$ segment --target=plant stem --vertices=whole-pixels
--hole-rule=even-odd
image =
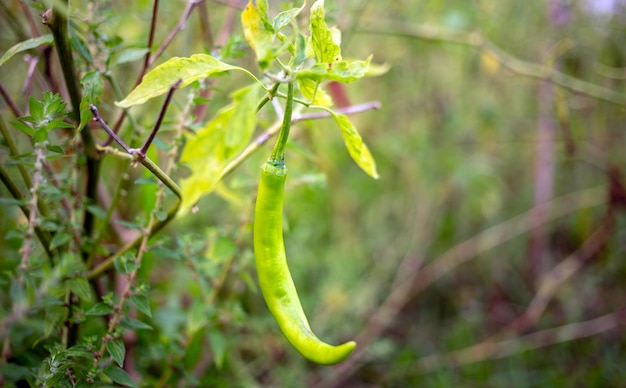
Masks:
[[[391,24],[387,23],[383,24],[373,22],[363,21],[363,28],[359,28],[356,32],[397,36],[428,41],[460,45],[470,47],[491,58],[517,75],[535,79],[548,81],[553,84],[576,93],[584,94],[595,99],[621,106],[626,106],[626,95],[620,93],[600,85],[577,78],[542,65],[522,60],[503,50],[488,39],[481,32],[463,31],[457,31],[425,25],[414,25],[395,22]]]
[[[288,91],[287,98],[281,129],[277,141],[270,158],[270,163],[280,165],[284,165],[284,154],[290,130],[293,108],[294,86],[294,81],[288,83]]]
[[[170,207],[164,220],[156,222],[151,229],[151,235],[155,234],[168,224],[175,216],[180,206],[182,199],[182,194],[179,188],[174,181],[153,162],[147,157],[144,159],[139,158],[139,162],[143,165],[171,190],[177,198],[176,203]],[[130,250],[139,246],[144,238],[141,234],[139,237],[125,245],[93,269],[87,275],[87,279],[94,279],[109,268],[114,262],[118,258]],[[137,154],[135,156],[123,153],[112,148],[106,147],[103,151],[114,155],[128,159],[136,158]]]
[[[48,25],[53,35],[65,81],[72,105],[73,110],[70,115],[76,123],[80,123],[80,106],[81,98],[78,83],[76,76],[77,72],[74,63],[72,54],[67,37],[67,26],[68,22],[62,10],[59,9],[59,3],[52,9],[52,16],[44,16],[44,23]],[[86,200],[97,204],[97,185],[99,176],[100,164],[99,156],[96,149],[94,138],[89,130],[84,130],[80,132],[87,159],[87,173],[86,196]],[[83,224],[84,233],[87,237],[91,235],[95,222],[94,216],[89,212],[85,210]],[[60,4],[67,10],[69,9],[69,0]]]
[[[4,168],[3,164],[0,164],[0,180],[7,188],[13,198],[21,202],[26,201],[20,190],[14,183],[11,179],[8,171]],[[35,224],[34,231],[48,257],[50,258],[52,257],[52,253],[49,249],[51,238],[48,232],[44,231],[37,225]],[[31,213],[28,207],[24,204],[20,204],[19,206],[22,212],[27,219],[30,219],[30,215]]]
[[[221,180],[231,173],[258,149],[277,133],[281,128],[280,122],[276,122],[256,138],[237,156],[225,166],[221,173],[220,180]],[[366,103],[349,106],[344,108],[336,109],[334,113],[341,114],[352,114],[359,113],[374,109],[380,109],[380,103],[376,101],[372,101]],[[327,111],[308,114],[300,114],[292,115],[291,124],[301,121],[321,119],[331,117],[331,114]]]
[[[258,104],[256,110],[257,112],[261,110],[265,104],[273,99],[276,94],[278,89],[280,85],[280,83],[276,82],[270,90],[266,94]]]

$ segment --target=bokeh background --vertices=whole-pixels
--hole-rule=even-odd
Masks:
[[[626,248],[624,170],[626,159],[626,3],[621,0],[532,0],[524,1],[468,0],[378,1],[326,0],[327,18],[343,31],[343,57],[363,58],[373,53],[374,63],[390,66],[385,74],[341,87],[351,104],[380,101],[381,109],[351,116],[377,162],[381,179],[372,180],[351,161],[335,124],[327,119],[296,124],[287,154],[290,171],[285,210],[285,238],[290,267],[311,324],[320,337],[334,343],[356,338],[360,346],[354,356],[336,368],[311,365],[287,344],[266,308],[256,285],[251,242],[251,221],[259,166],[271,151],[268,143],[226,178],[223,187],[199,201],[198,212],[181,217],[169,226],[145,259],[140,275],[149,288],[153,317],[140,317],[154,327],[154,331],[139,331],[126,358],[131,375],[150,386],[343,386],[506,387],[619,386],[625,381],[626,343],[622,324],[626,321]],[[228,47],[233,63],[255,68],[241,32],[239,1],[205,1],[201,17],[194,15],[160,60]],[[126,48],[146,41],[152,3],[144,0],[132,2],[110,1],[101,10],[108,19],[103,30],[121,37]],[[150,208],[154,187],[131,185],[119,213],[127,220]],[[155,42],[161,42],[177,23],[186,2],[163,1]],[[248,80],[234,75],[219,79],[207,108],[211,117],[227,100],[229,92]],[[17,63],[2,68],[0,79],[5,86],[18,91],[25,69]],[[131,89],[139,61],[119,65],[113,73],[127,94]],[[133,109],[138,121],[148,129],[155,120],[155,104]],[[3,26],[0,47],[3,51],[16,42],[11,32]],[[113,118],[112,92],[106,89],[101,110]],[[271,13],[291,6],[287,2],[269,1]],[[114,160],[104,164],[113,177],[122,174]],[[15,227],[16,220],[2,216],[3,232]],[[9,258],[15,246],[5,240],[0,246]],[[9,205],[2,205],[2,214],[17,214]],[[274,119],[265,116],[258,133]],[[167,124],[161,139],[167,140]]]

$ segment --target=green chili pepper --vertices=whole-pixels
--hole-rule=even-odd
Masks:
[[[298,296],[296,289],[287,264],[283,238],[282,226],[284,190],[287,171],[286,167],[282,161],[276,161],[271,158],[263,166],[259,185],[255,211],[254,228],[254,251],[260,287],[265,301],[283,333],[292,346],[308,359],[314,362],[325,365],[331,365],[339,363],[346,359],[355,348],[356,342],[350,341],[338,346],[332,346],[322,341],[312,332]]]

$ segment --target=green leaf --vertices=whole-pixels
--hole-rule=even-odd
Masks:
[[[93,354],[89,349],[89,347],[83,344],[79,344],[74,346],[67,349],[65,354],[69,357],[78,357],[90,359],[92,360],[94,355]]]
[[[211,329],[208,333],[209,340],[212,352],[214,357],[214,361],[217,369],[219,370],[222,368],[227,355],[228,347],[227,339],[221,331],[215,329]]]
[[[184,354],[184,360],[183,360],[185,367],[189,370],[193,369],[197,364],[201,358],[201,356],[206,352],[205,331],[198,330],[190,339],[187,343],[188,344]]]
[[[249,142],[256,126],[256,109],[260,88],[255,84],[233,93],[233,102],[219,111],[213,119],[194,136],[189,138],[181,156],[181,162],[187,164],[192,174],[181,181],[181,188],[183,199],[178,215],[183,215],[203,196],[213,191],[222,177],[222,171],[226,164],[240,152]]]
[[[352,158],[362,170],[375,179],[378,179],[379,176],[377,172],[375,162],[369,150],[363,141],[361,137],[346,115],[335,113],[331,111],[332,115],[342,132],[346,146]]]
[[[251,75],[247,70],[227,64],[207,54],[196,54],[189,57],[175,57],[170,59],[152,70],[145,75],[141,83],[122,101],[116,103],[117,107],[126,108],[134,105],[141,104],[155,97],[165,94],[176,81],[182,80],[181,88],[185,87],[193,82],[210,76],[219,73],[231,70],[239,70]]]
[[[49,249],[54,250],[59,247],[64,245],[70,241],[73,235],[68,232],[64,231],[60,231],[55,234],[50,243]]]
[[[114,261],[114,265],[117,271],[122,274],[128,274],[135,270],[139,267],[138,263],[132,258],[126,257],[127,256],[123,256]]]
[[[9,362],[8,363],[2,362],[4,363],[0,363],[0,375],[4,377],[9,383],[7,386],[12,386],[9,382],[16,382],[20,380],[25,379],[28,377],[34,377],[34,375],[30,368],[17,364]]]
[[[149,300],[145,295],[141,294],[135,294],[130,297],[130,302],[140,311],[149,317],[152,317],[151,309]]]
[[[99,104],[101,96],[103,92],[104,86],[104,82],[99,71],[89,71],[83,75],[80,82],[85,92],[86,97],[88,97],[89,102],[95,104]]]
[[[146,48],[128,48],[116,54],[113,60],[110,65],[110,67],[114,67],[121,64],[126,63],[133,62],[138,60],[144,57],[150,50]]]
[[[55,144],[48,144],[47,146],[46,144],[46,149],[52,152],[60,154],[65,154],[65,150],[60,146]]]
[[[93,204],[86,206],[86,210],[97,218],[100,219],[104,219],[106,216],[106,211],[101,207],[97,205]]]
[[[116,224],[117,223],[125,227],[126,228],[139,231],[143,231],[143,227],[134,222],[127,221],[123,220],[116,220]]]
[[[105,303],[101,302],[95,304],[92,308],[85,313],[86,315],[95,316],[101,316],[106,315],[112,312],[113,308],[109,305]]]
[[[104,374],[108,377],[114,382],[121,385],[131,387],[138,387],[137,383],[135,383],[128,373],[119,367],[112,365],[104,370]]]
[[[340,35],[337,29],[331,30],[328,26],[325,21],[324,0],[317,0],[312,6],[310,12],[310,20],[311,42],[316,63],[331,63],[341,61]]]
[[[81,37],[77,34],[75,29],[70,29],[70,43],[76,53],[77,52],[87,63],[93,64],[94,62],[93,58],[86,44]]]
[[[17,129],[26,134],[27,135],[32,136],[35,134],[35,130],[31,127],[19,121],[11,121],[10,123]]]
[[[302,78],[298,79],[298,83],[300,90],[304,97],[308,99],[311,104],[325,106],[331,106],[333,102],[330,96],[321,88],[320,83],[309,78]]]
[[[28,39],[17,44],[8,49],[0,59],[0,66],[1,66],[8,61],[15,55],[21,52],[38,47],[44,45],[50,45],[54,43],[54,40],[52,34],[47,34],[34,38]]]
[[[294,57],[294,67],[298,67],[304,63],[304,62],[311,54],[310,46],[307,43],[307,38],[303,34],[298,31],[296,34],[295,48]]]
[[[306,2],[304,2],[300,8],[295,8],[284,11],[278,14],[273,20],[273,29],[275,32],[279,32],[285,27],[290,24],[295,17],[305,8]]]
[[[125,356],[125,346],[123,341],[119,339],[114,339],[116,340],[111,340],[106,342],[106,348],[109,353],[113,358],[116,363],[122,368],[124,362]]]
[[[29,104],[30,114],[32,118],[36,121],[40,121],[45,118],[44,117],[44,103],[39,101],[33,97],[29,97]]]
[[[67,285],[72,292],[81,299],[87,301],[92,300],[92,290],[90,285],[88,281],[85,277],[79,277],[75,278],[72,278],[67,281]]]
[[[329,64],[317,64],[305,69],[300,70],[295,77],[299,80],[308,79],[319,82],[323,80],[335,81],[345,83],[350,83],[367,75],[372,55],[364,61],[342,61]]]
[[[149,325],[141,321],[135,319],[129,318],[125,318],[121,320],[120,325],[123,327],[134,330],[153,330],[152,326]]]
[[[246,40],[255,52],[259,67],[264,70],[269,66],[273,58],[272,44],[274,37],[274,29],[269,20],[267,12],[267,0],[257,0],[258,8],[256,8],[252,0],[250,0],[248,4],[242,13],[241,18],[244,34]]]

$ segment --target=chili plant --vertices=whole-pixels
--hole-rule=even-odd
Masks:
[[[132,47],[106,29],[114,10],[105,3],[75,5],[58,1],[47,7],[35,2],[2,5],[5,15],[19,8],[27,20],[33,21],[33,10],[40,12],[49,35],[30,23],[32,38],[27,38],[27,27],[10,24],[19,42],[0,57],[0,67],[24,53],[38,51],[39,56],[28,56],[32,70],[26,78],[28,103],[23,114],[19,96],[11,96],[2,85],[3,98],[11,113],[3,110],[0,122],[3,155],[0,176],[8,194],[2,201],[22,213],[10,212],[8,256],[3,259],[0,335],[3,350],[0,360],[1,382],[11,385],[82,386],[107,382],[136,387],[138,381],[167,385],[179,379],[199,383],[203,343],[210,342],[212,363],[221,369],[228,350],[216,306],[225,281],[238,259],[242,265],[241,276],[253,290],[255,283],[246,277],[249,217],[235,231],[236,238],[215,229],[199,235],[154,236],[170,222],[198,209],[199,200],[215,191],[226,196],[224,179],[278,133],[277,141],[267,164],[262,169],[254,215],[254,249],[261,292],[288,341],[305,357],[320,364],[336,364],[349,356],[356,344],[351,341],[336,347],[322,342],[311,331],[286,263],[282,226],[283,189],[286,175],[285,158],[292,123],[331,117],[339,128],[350,156],[363,171],[375,179],[378,175],[373,157],[347,115],[379,107],[375,102],[333,109],[332,93],[326,91],[327,83],[348,83],[386,71],[366,60],[345,60],[340,52],[341,31],[327,25],[323,0],[270,14],[267,1],[250,1],[240,14],[244,40],[250,45],[257,65],[250,68],[233,64],[242,51],[237,35],[208,52],[171,58],[153,66],[195,9],[207,10],[202,1],[190,1],[175,29],[156,51],[154,45],[159,3],[155,0],[147,46]],[[192,269],[196,299],[191,303],[183,334],[167,329],[167,310],[152,311],[149,268],[165,257]],[[252,82],[238,87],[210,119],[205,120],[207,102],[213,104],[213,87],[231,73],[241,73]],[[126,97],[118,80],[127,76],[118,68],[142,62],[134,88]],[[149,344],[139,362],[127,356],[138,336]],[[132,193],[143,185],[152,199],[134,208]],[[168,354],[164,370],[155,373],[151,351]],[[38,98],[31,84],[36,76],[45,92]],[[60,61],[63,76],[52,70],[52,52]],[[218,256],[224,265],[219,272],[207,267]],[[175,103],[176,114],[167,111],[175,95],[185,96]],[[154,114],[155,99],[166,95],[158,114]],[[163,335],[159,341],[148,341],[152,329]],[[39,58],[45,63],[44,70],[36,68]],[[141,128],[147,124],[153,128],[148,134]],[[266,129],[253,139],[258,126]],[[175,317],[187,313],[177,307]],[[251,204],[254,190],[247,190]],[[307,9],[309,18],[299,17]],[[274,115],[275,124],[266,123]]]

